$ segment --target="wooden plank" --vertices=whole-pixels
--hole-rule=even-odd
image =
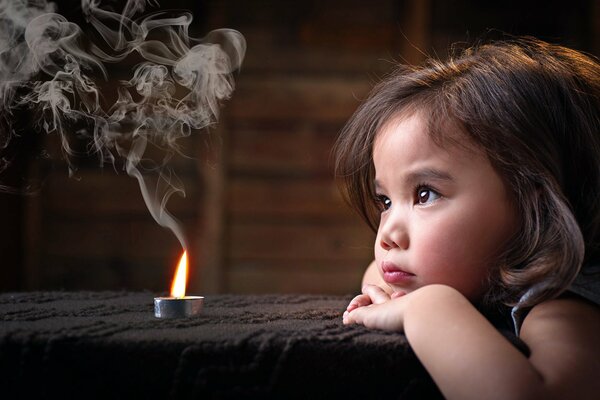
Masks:
[[[67,174],[53,173],[47,179],[42,190],[43,205],[47,212],[56,215],[63,215],[70,216],[79,215],[102,218],[111,217],[118,218],[135,216],[142,217],[150,214],[144,202],[137,180],[123,173],[115,174],[110,170],[104,172],[100,171],[85,170],[78,173],[78,179],[69,178]],[[175,193],[167,204],[167,210],[177,217],[182,218],[195,217],[197,210],[196,204],[200,195],[198,181],[195,176],[184,176],[180,178],[186,190],[186,197],[184,198]]]
[[[283,217],[297,220],[318,218],[330,221],[351,221],[354,217],[349,207],[345,204],[335,183],[332,179],[288,179],[232,178],[228,186],[228,205],[229,211],[234,219],[245,218],[260,219],[265,218],[270,219]]]
[[[169,257],[154,257],[136,260],[125,257],[117,257],[105,260],[92,259],[88,257],[62,257],[46,256],[40,268],[40,285],[39,289],[44,290],[138,290],[142,289],[152,291],[148,295],[148,302],[150,310],[153,294],[168,293],[174,267],[168,265],[174,261]]]
[[[246,74],[239,77],[235,94],[226,108],[228,118],[252,120],[281,120],[290,122],[297,121],[315,121],[338,122],[342,123],[347,120],[359,104],[359,99],[364,98],[372,86],[366,79],[345,79],[337,77],[316,78],[289,75],[279,76],[250,76]]]
[[[191,130],[190,136],[178,138],[176,142],[177,147],[166,148],[163,144],[155,145],[150,141],[148,141],[143,157],[142,165],[148,166],[162,164],[163,160],[168,161],[169,166],[181,174],[194,172],[195,163],[193,158],[197,144],[207,136],[206,130]],[[115,159],[114,166],[110,163],[103,164],[95,150],[90,139],[73,135],[73,137],[68,137],[69,143],[73,150],[79,153],[71,158],[74,167],[79,171],[89,169],[94,171],[103,169],[112,173],[126,174],[124,167],[127,156],[120,156],[113,148],[111,152]],[[68,174],[67,164],[59,135],[55,132],[47,134],[40,130],[36,133],[42,135],[44,153],[47,158],[46,162],[55,165],[57,170]],[[123,139],[118,142],[126,154],[132,144]]]
[[[202,230],[198,234],[193,242],[198,260],[197,264],[202,271],[196,276],[190,276],[190,288],[205,294],[218,293],[222,292],[225,285],[224,280],[224,262],[226,247],[225,235],[226,225],[227,204],[225,200],[226,196],[226,161],[223,156],[223,146],[209,146],[211,147],[200,149],[206,152],[203,158],[219,160],[211,165],[198,165],[198,169],[203,178],[205,193],[203,197],[204,201],[198,202],[197,206],[203,218]],[[212,138],[222,140],[225,144],[229,137],[225,133],[222,125],[218,125]]]
[[[397,2],[393,0],[379,0],[375,2],[340,0],[297,2],[293,4],[286,2],[262,1],[241,2],[224,0],[226,1],[212,2],[206,7],[211,11],[208,16],[208,25],[214,27],[230,26],[233,22],[235,28],[243,33],[250,45],[263,44],[272,48],[296,48],[316,47],[327,48],[337,53],[350,49],[360,53],[375,48],[389,48],[394,35],[398,28],[395,23]]]
[[[41,284],[40,273],[41,247],[45,242],[41,230],[41,221],[43,216],[41,196],[34,195],[23,197],[24,206],[23,227],[23,275],[22,279],[23,283],[22,288],[25,290],[38,290]],[[41,162],[31,162],[28,178],[39,183],[40,177]]]
[[[22,252],[25,235],[24,234],[27,228],[24,219],[24,213],[23,200],[22,196],[14,194],[9,194],[0,192],[0,214],[2,221],[3,228],[0,232],[0,254],[2,254],[2,264],[0,268],[0,292],[22,289],[20,279],[20,275],[24,273],[23,269],[19,267],[24,258]]]
[[[304,174],[317,175],[333,178],[333,160],[331,151],[337,136],[343,124],[341,123],[325,127],[321,127],[308,123],[298,125],[273,125],[263,124],[259,126],[243,127],[233,129],[230,133],[229,155],[231,172],[235,174],[250,173],[256,173],[268,175],[293,175]]]
[[[272,262],[241,262],[230,266],[228,285],[228,292],[244,294],[291,293],[336,294],[336,295],[357,294],[360,290],[361,280],[368,263],[357,259],[354,263],[342,262],[310,262],[310,263],[295,261],[286,262],[285,265]]]
[[[349,79],[371,79],[370,77],[382,76],[389,72],[394,65],[391,61],[396,54],[392,46],[384,48],[371,48],[358,52],[353,49],[349,50],[341,49],[331,50],[330,46],[323,46],[324,43],[317,43],[313,45],[304,47],[294,46],[282,46],[275,49],[259,39],[254,40],[253,37],[263,37],[264,28],[257,32],[243,31],[246,38],[253,41],[252,51],[248,52],[244,60],[241,72],[238,79],[245,75],[251,75],[280,74],[284,71],[289,74],[309,76],[342,76]],[[302,40],[313,40],[308,37]]]
[[[422,63],[425,60],[426,56],[431,50],[431,39],[430,35],[432,22],[432,9],[431,0],[409,0],[403,3],[404,10],[401,14],[402,18],[401,24],[402,24],[405,40],[402,41],[402,62],[415,65]]]
[[[590,34],[591,41],[590,50],[595,56],[600,56],[600,2],[596,1],[591,3],[591,9],[589,15],[591,35]]]
[[[180,244],[171,231],[161,227],[149,217],[147,219],[113,220],[102,220],[81,218],[77,220],[55,219],[51,222],[46,220],[43,223],[41,236],[43,240],[41,247],[42,254],[39,260],[40,265],[44,264],[43,256],[68,257],[76,257],[94,259],[124,258],[133,260],[141,258],[154,257],[162,257],[166,254],[179,254],[181,249]],[[194,230],[196,223],[192,220],[181,221],[185,231],[190,232]]]
[[[350,224],[346,223],[338,224],[315,221],[311,224],[307,223],[288,223],[284,217],[277,223],[257,221],[253,223],[238,223],[232,221],[228,239],[230,263],[239,260],[291,260],[312,261],[316,260],[337,261],[359,259],[372,256],[374,235],[362,224]]]
[[[386,24],[384,20],[377,23],[362,23],[332,24],[330,20],[324,21],[315,21],[313,20],[303,26],[299,33],[301,43],[310,46],[327,47],[345,50],[353,50],[357,53],[369,53],[376,49],[390,50],[393,46],[395,37],[399,34],[399,30],[397,26]]]

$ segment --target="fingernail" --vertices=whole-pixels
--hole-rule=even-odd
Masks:
[[[343,323],[347,323],[349,313],[347,310],[345,313],[344,311],[343,318]]]

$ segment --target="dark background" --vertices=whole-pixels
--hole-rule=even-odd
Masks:
[[[444,1],[440,0],[372,1],[346,0],[160,1],[162,8],[184,8],[193,12],[195,19],[189,33],[199,38],[211,30],[225,27],[239,30],[249,43],[242,69],[235,77],[237,86],[232,99],[224,104],[220,124],[209,132],[197,132],[184,144],[192,159],[178,158],[172,164],[186,185],[187,198],[173,198],[168,207],[182,222],[188,236],[192,264],[190,293],[230,292],[235,293],[299,292],[343,294],[358,291],[361,274],[372,256],[372,234],[341,200],[333,178],[330,150],[338,132],[373,84],[399,61],[418,64],[428,54],[444,58],[453,43],[500,37],[505,33],[532,36],[600,55],[600,2],[592,0],[564,1]],[[117,168],[100,168],[95,160],[81,159],[75,177],[69,179],[66,163],[57,148],[57,138],[34,131],[29,123],[35,117],[22,110],[11,117],[19,121],[22,136],[3,154],[13,161],[0,180],[21,189],[30,182],[42,183],[32,196],[0,194],[0,291],[53,289],[128,290],[166,291],[181,248],[172,234],[154,223],[141,198],[136,181]],[[58,12],[86,29],[77,1],[58,1]],[[113,80],[129,74],[129,67],[111,70]],[[39,156],[43,149],[50,157]]]

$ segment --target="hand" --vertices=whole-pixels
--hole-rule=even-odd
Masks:
[[[405,292],[395,292],[391,296],[378,286],[374,285],[364,285],[362,294],[355,297],[349,304],[343,318],[344,324],[358,323],[370,328],[375,328],[387,330],[403,330],[403,307],[396,300],[405,295]]]
[[[363,286],[361,294],[353,298],[349,304],[346,311],[348,313],[357,308],[367,306],[371,304],[379,304],[388,301],[390,297],[381,287],[374,285],[367,284]]]

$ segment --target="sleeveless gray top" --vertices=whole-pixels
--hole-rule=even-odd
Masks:
[[[600,306],[600,263],[599,265],[589,266],[582,269],[567,291],[575,294],[590,301],[595,304]],[[517,304],[511,311],[511,315],[514,325],[515,333],[518,337],[522,323],[530,309],[522,307]],[[541,284],[535,285],[522,296],[519,302],[519,304],[545,287],[542,282]]]

